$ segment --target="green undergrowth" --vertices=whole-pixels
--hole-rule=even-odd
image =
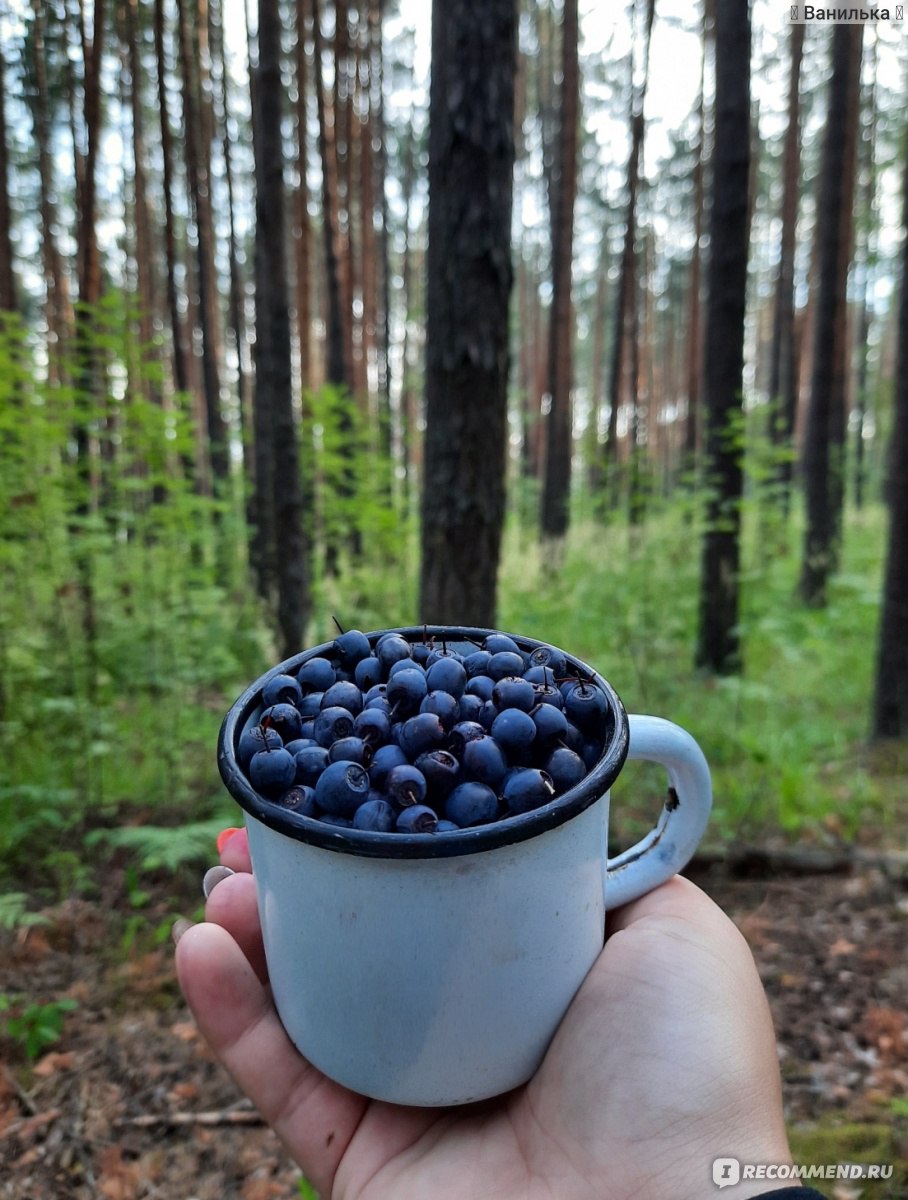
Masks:
[[[892,1123],[839,1121],[832,1115],[815,1124],[797,1124],[788,1128],[793,1163],[808,1166],[834,1167],[855,1164],[892,1166],[891,1179],[838,1182],[814,1178],[807,1181],[809,1185],[833,1200],[847,1191],[850,1200],[901,1200],[908,1192],[908,1120],[894,1112]]]

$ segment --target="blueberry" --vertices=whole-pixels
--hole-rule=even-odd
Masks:
[[[494,791],[486,784],[476,781],[469,781],[458,784],[446,799],[445,810],[447,818],[459,827],[463,827],[490,822],[496,818],[498,811],[498,800]]]
[[[302,690],[297,678],[284,674],[278,674],[267,681],[262,690],[262,704],[267,707],[279,704],[290,704],[298,708],[302,698]]]
[[[479,675],[471,678],[467,683],[465,689],[465,695],[475,695],[484,701],[491,700],[495,682],[489,675]]]
[[[362,693],[355,683],[346,681],[338,681],[324,692],[321,703],[322,710],[338,707],[346,709],[355,716],[363,709],[363,698]]]
[[[498,787],[504,778],[507,770],[507,764],[503,751],[493,737],[486,735],[468,741],[464,748],[462,759],[462,765],[465,772],[472,778],[486,784],[493,789]]]
[[[438,716],[433,713],[418,713],[402,723],[399,729],[399,745],[412,762],[422,753],[442,747],[446,739],[446,733]]]
[[[388,680],[386,693],[387,699],[392,709],[398,716],[409,716],[417,712],[422,701],[428,692],[426,674],[420,670],[414,668],[398,672]]]
[[[304,718],[316,717],[321,708],[321,704],[324,693],[320,691],[312,691],[303,696],[299,706],[300,715]]]
[[[398,831],[406,833],[434,833],[438,824],[438,818],[433,809],[422,805],[414,805],[402,810],[396,819],[396,827]]]
[[[522,676],[526,665],[521,654],[508,651],[502,651],[492,654],[488,667],[488,675],[495,681],[511,676]]]
[[[464,665],[468,679],[477,675],[486,674],[491,655],[487,650],[479,650],[467,656],[464,660]]]
[[[530,653],[528,661],[531,668],[539,666],[548,669],[555,678],[562,678],[566,675],[568,670],[567,659],[563,652],[554,647],[548,646],[539,646]]]
[[[294,740],[286,744],[284,748],[290,753],[295,756],[297,752],[308,747],[319,745],[313,739],[302,737]]]
[[[302,735],[302,718],[300,712],[291,704],[279,703],[265,708],[261,717],[261,724],[266,725],[276,730],[284,743],[291,741]]]
[[[459,831],[460,827],[455,823],[449,820],[443,819],[439,819],[436,826],[435,832],[438,833]]]
[[[483,649],[491,655],[504,652],[514,653],[522,657],[519,647],[515,641],[507,635],[502,633],[491,633],[485,639],[483,643]]]
[[[361,660],[356,664],[354,675],[354,681],[357,687],[364,693],[382,681],[382,668],[377,656],[371,655]]]
[[[314,657],[303,663],[299,669],[297,677],[303,691],[308,692],[312,691],[323,692],[335,682],[335,668],[328,659],[321,657]]]
[[[389,681],[394,675],[403,670],[415,670],[425,675],[425,670],[423,666],[414,662],[412,658],[408,657],[399,659],[393,663],[388,672]]]
[[[407,763],[392,768],[388,774],[385,789],[388,795],[399,808],[422,803],[427,794],[427,783],[425,777],[420,770],[411,764]]]
[[[435,662],[441,659],[449,658],[461,662],[463,661],[463,655],[453,649],[449,649],[445,642],[441,647],[434,646],[427,657],[426,663],[427,669]]]
[[[328,750],[317,744],[302,749],[294,756],[296,765],[295,784],[314,786],[318,778],[328,764]]]
[[[563,710],[564,706],[564,698],[559,688],[555,686],[542,684],[534,684],[534,694],[536,702],[545,704]]]
[[[364,694],[364,708],[378,700],[386,700],[387,685],[384,682],[371,686]]]
[[[442,657],[432,662],[426,673],[428,689],[431,691],[438,690],[447,692],[457,699],[463,694],[467,680],[467,673],[462,663],[452,657]]]
[[[395,812],[391,805],[385,799],[379,798],[377,799],[368,799],[359,806],[353,816],[353,827],[357,829],[381,832],[388,832],[393,829],[395,822]]]
[[[461,721],[452,728],[448,741],[448,747],[458,759],[462,759],[464,748],[468,742],[485,735],[486,731],[478,721]]]
[[[573,751],[564,747],[559,747],[553,751],[546,761],[544,769],[551,779],[558,794],[562,794],[581,781],[587,775],[587,769],[581,757]]]
[[[367,798],[369,790],[369,776],[364,767],[354,762],[338,761],[329,764],[321,774],[315,786],[315,799],[320,808],[333,815],[351,818],[359,805]]]
[[[381,638],[376,646],[376,655],[381,665],[386,677],[394,663],[401,660],[410,658],[410,645],[402,636],[392,634]]]
[[[372,746],[356,735],[338,739],[329,747],[328,756],[330,762],[345,761],[355,762],[365,766],[369,765],[372,755]]]
[[[390,735],[391,722],[389,716],[377,706],[365,709],[355,717],[353,724],[353,734],[376,748],[386,741]]]
[[[367,657],[371,654],[371,646],[365,634],[358,630],[348,630],[337,637],[334,642],[334,648],[340,660],[342,666],[353,669],[360,660]]]
[[[278,749],[283,745],[282,740],[276,729],[270,728],[263,728],[260,724],[249,728],[241,735],[237,748],[237,758],[240,764],[244,769],[248,768],[249,762],[255,753],[265,748]]]
[[[479,713],[484,702],[479,696],[466,694],[460,698],[458,716],[458,721],[477,721]]]
[[[414,662],[419,665],[425,667],[434,646],[428,642],[422,642],[411,645],[411,656]]]
[[[530,715],[536,727],[536,736],[538,745],[553,746],[565,735],[568,722],[561,709],[552,704],[546,703],[540,703],[531,711]]]
[[[318,818],[321,823],[342,828],[351,828],[353,823],[350,818],[328,813],[323,813]]]
[[[573,686],[565,697],[565,712],[569,719],[582,730],[587,732],[600,730],[608,707],[606,695],[600,688],[588,681],[581,681]]]
[[[528,713],[536,702],[533,684],[519,677],[509,676],[497,681],[494,685],[491,698],[499,709],[515,708]]]
[[[371,784],[380,791],[385,788],[388,774],[393,767],[410,764],[407,757],[397,744],[387,744],[379,747],[375,752],[369,769]]]
[[[502,792],[502,798],[511,812],[516,814],[533,810],[550,801],[555,794],[556,790],[551,776],[545,771],[532,768],[521,768],[512,772],[505,782]]]
[[[282,808],[295,812],[300,815],[312,818],[320,816],[320,811],[315,801],[315,793],[313,787],[301,785],[294,785],[280,797],[278,802]]]
[[[506,708],[497,715],[491,726],[491,735],[508,755],[523,755],[529,751],[536,737],[536,725],[531,715],[518,708]]]
[[[257,752],[252,756],[249,766],[249,777],[254,787],[267,796],[277,796],[288,790],[295,783],[296,767],[295,758],[282,748],[276,749],[265,749]]]
[[[459,718],[459,701],[447,691],[434,690],[430,692],[421,702],[419,712],[429,712],[437,715],[446,731],[450,731]]]
[[[425,777],[429,796],[433,799],[442,799],[451,791],[458,779],[460,768],[460,764],[453,754],[445,750],[432,750],[421,755],[416,759],[415,766]]]
[[[478,720],[487,732],[490,731],[499,711],[493,701],[489,700],[483,703],[479,713]]]
[[[314,730],[315,739],[319,745],[328,748],[335,740],[352,735],[353,731],[354,717],[349,710],[342,706],[323,708],[315,719]]]

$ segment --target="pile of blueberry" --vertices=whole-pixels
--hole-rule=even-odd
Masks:
[[[434,833],[481,825],[536,809],[579,783],[603,755],[609,702],[601,688],[569,665],[562,651],[545,645],[525,652],[505,633],[489,634],[473,653],[460,654],[429,635],[412,642],[392,631],[370,639],[360,631],[350,629],[336,637],[330,656],[308,658],[295,676],[277,673],[263,688],[260,723],[247,728],[238,741],[237,759],[256,791],[277,805],[330,825],[382,832]]]

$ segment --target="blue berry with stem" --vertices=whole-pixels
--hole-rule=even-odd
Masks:
[[[415,766],[424,776],[427,786],[427,793],[430,799],[435,800],[442,799],[450,792],[457,782],[460,774],[460,763],[450,751],[438,749],[424,753],[416,759]]]
[[[420,804],[425,800],[427,793],[427,783],[424,775],[419,769],[409,763],[392,768],[388,774],[385,789],[387,794],[397,807],[406,807]]]
[[[323,692],[335,682],[336,677],[334,665],[326,658],[318,656],[307,660],[300,666],[297,675],[297,679],[304,692]]]
[[[431,663],[426,673],[428,687],[431,692],[437,690],[447,692],[458,700],[463,693],[467,680],[467,673],[463,663],[452,657],[441,657]]]
[[[497,789],[506,775],[508,765],[503,751],[495,739],[488,735],[467,741],[463,751],[462,766],[465,773],[471,778],[486,784],[493,789]]]
[[[544,769],[551,779],[558,794],[562,794],[580,782],[587,775],[587,769],[581,757],[572,750],[565,747],[558,747],[549,756],[544,765]]]
[[[395,810],[389,802],[382,798],[370,798],[363,802],[356,810],[352,819],[353,828],[376,832],[390,832],[394,828],[396,817]]]
[[[393,743],[389,743],[379,747],[375,752],[369,768],[370,777],[373,787],[381,791],[385,789],[389,772],[396,766],[410,765],[407,757],[398,745]]]
[[[447,798],[444,808],[446,818],[461,828],[494,821],[498,813],[498,799],[496,793],[487,785],[478,781],[467,781],[457,785]]]
[[[402,723],[399,728],[398,739],[401,748],[410,760],[414,761],[422,753],[443,747],[447,736],[439,717],[434,713],[418,713]]]
[[[446,731],[450,731],[459,718],[460,707],[459,702],[451,693],[439,690],[429,692],[420,705],[420,712],[428,712],[436,714]]]
[[[305,747],[294,755],[295,763],[295,784],[313,786],[329,762],[328,750],[317,744]]]
[[[533,768],[519,768],[511,773],[505,781],[502,791],[502,799],[511,813],[517,814],[531,811],[549,802],[557,792],[552,778],[546,771]]]
[[[522,756],[528,754],[536,738],[537,730],[533,717],[529,713],[517,708],[506,708],[496,716],[491,726],[491,735],[509,756]]]
[[[296,765],[294,757],[282,747],[278,749],[264,749],[254,754],[249,765],[249,776],[253,785],[259,792],[272,797],[279,796],[295,783]]]
[[[520,677],[509,676],[495,682],[491,698],[499,709],[516,708],[528,713],[536,702],[533,684]]]
[[[291,704],[279,703],[265,708],[262,714],[260,724],[275,729],[284,743],[291,741],[298,737],[302,736],[302,717],[298,709]]]
[[[270,678],[263,687],[262,694],[262,704],[267,707],[279,704],[289,704],[299,708],[302,697],[302,689],[297,679],[287,674],[279,674]]]
[[[315,799],[320,808],[327,813],[348,818],[352,818],[358,806],[367,799],[370,788],[369,774],[361,764],[345,761],[336,761],[328,765],[319,777],[315,787]]]
[[[246,729],[240,738],[237,747],[237,758],[242,768],[247,769],[250,761],[254,754],[266,748],[277,749],[283,745],[282,740],[276,729],[255,725]]]
[[[438,817],[434,810],[426,806],[416,804],[401,810],[396,819],[396,828],[399,832],[408,833],[435,833],[438,823]]]
[[[348,681],[338,681],[323,693],[321,704],[322,709],[338,707],[347,709],[355,717],[363,708],[363,698],[362,693],[355,683]]]
[[[282,808],[310,818],[317,818],[320,814],[320,809],[316,803],[314,790],[311,786],[299,785],[294,785],[281,796],[278,802]]]
[[[334,643],[334,647],[342,666],[353,671],[357,662],[371,654],[372,649],[368,639],[363,632],[355,629],[340,632]]]

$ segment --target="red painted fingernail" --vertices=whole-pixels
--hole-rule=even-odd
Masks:
[[[221,831],[217,837],[216,842],[218,853],[223,853],[226,844],[232,839],[234,835],[243,831],[238,827],[230,827]]]

